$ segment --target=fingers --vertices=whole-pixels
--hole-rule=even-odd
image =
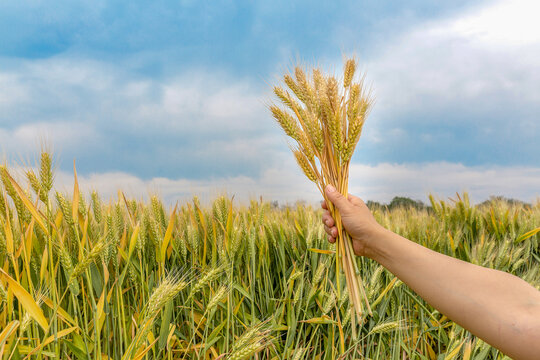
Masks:
[[[328,211],[324,211],[323,215],[322,216],[322,221],[325,225],[330,227],[334,226],[335,222],[334,220]]]
[[[335,243],[337,235],[337,228],[333,225],[335,225],[335,222],[330,213],[327,209],[323,212],[322,219],[322,223],[323,221],[325,231],[328,235],[328,241],[331,243]],[[326,209],[326,203],[324,202],[321,204],[324,209]]]
[[[337,228],[335,227],[329,227],[325,225],[324,228],[327,234],[332,237],[335,238],[337,237],[338,233]]]
[[[328,185],[325,190],[326,196],[332,203],[335,207],[343,213],[346,211],[350,211],[355,206],[361,206],[365,204],[360,198],[350,194],[346,197],[337,191],[332,185]],[[322,221],[324,225],[325,230],[328,235],[328,241],[331,243],[335,243],[338,234],[338,230],[335,226],[335,222],[331,215],[329,211],[328,203],[325,201],[321,201],[321,206],[324,210],[322,217]]]
[[[328,237],[327,235],[328,240],[330,243],[334,243],[336,241],[337,235],[337,230],[334,226],[333,228],[328,228],[326,225],[325,228],[326,233],[327,231]]]

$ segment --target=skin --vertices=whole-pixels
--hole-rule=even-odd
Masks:
[[[431,250],[398,235],[379,225],[364,202],[360,198],[350,195],[346,198],[329,185],[325,190],[327,197],[340,212],[344,227],[352,238],[355,254],[373,259],[382,265],[405,283],[432,306],[452,320],[475,335],[514,359],[540,359],[540,292],[522,279],[507,273],[479,266],[450,257]],[[322,220],[330,242],[335,243],[337,235],[337,228],[325,202],[321,204],[324,210]]]

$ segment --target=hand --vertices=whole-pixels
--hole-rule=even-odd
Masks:
[[[356,255],[370,257],[370,246],[379,232],[384,231],[383,227],[379,225],[368,208],[363,201],[359,198],[349,194],[347,199],[332,186],[328,185],[325,190],[327,197],[340,212],[342,223],[345,229],[351,237],[353,242],[353,248]],[[321,206],[324,210],[322,220],[330,242],[334,243],[338,235],[338,230],[330,213],[327,202],[323,201]]]

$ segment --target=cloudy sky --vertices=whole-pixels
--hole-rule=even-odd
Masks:
[[[289,151],[285,138],[266,110],[272,84],[296,61],[318,65],[339,75],[343,55],[356,55],[377,98],[374,110],[367,121],[351,169],[350,190],[366,199],[387,201],[397,194],[424,200],[430,191],[442,199],[467,190],[476,202],[495,194],[533,202],[540,194],[540,30],[536,16],[540,11],[536,0],[466,1],[439,2],[423,0],[390,3],[378,1],[129,1],[6,1],[0,2],[0,151],[14,165],[33,161],[44,141],[56,152],[58,188],[70,188],[72,161],[76,159],[81,182],[86,189],[97,189],[108,197],[120,188],[139,198],[155,192],[172,202],[196,195],[209,199],[224,192],[243,200],[259,196],[288,203],[300,199],[315,201],[320,197],[312,184],[304,180]]]

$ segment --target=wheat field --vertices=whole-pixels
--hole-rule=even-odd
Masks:
[[[371,260],[356,258],[373,315],[361,318],[357,336],[352,336],[349,299],[344,288],[345,280],[336,278],[334,246],[327,242],[320,220],[320,209],[301,205],[278,207],[269,202],[257,201],[242,205],[225,196],[216,198],[211,205],[203,206],[197,198],[170,208],[154,195],[146,203],[126,198],[121,191],[115,200],[103,201],[96,192],[87,194],[79,191],[75,172],[73,193],[55,192],[51,155],[43,151],[39,165],[22,173],[1,167],[0,207],[0,359],[412,359],[504,359],[504,355],[473,336],[427,304],[398,279]],[[496,200],[477,206],[471,206],[465,193],[452,200],[432,200],[429,208],[397,207],[371,207],[378,221],[393,231],[434,250],[471,262],[515,274],[540,289],[540,202],[532,205]]]

